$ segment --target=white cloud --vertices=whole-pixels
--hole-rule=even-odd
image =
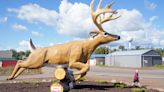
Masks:
[[[32,35],[39,37],[43,36],[43,34],[39,32],[35,31],[30,32],[32,33]]]
[[[164,40],[161,40],[160,43],[160,45],[164,46]]]
[[[8,18],[6,17],[0,17],[0,23],[4,23],[7,22]]]
[[[33,23],[33,22],[35,23],[40,22],[50,26],[52,26],[56,25],[56,21],[58,17],[58,15],[56,11],[50,10],[44,8],[39,6],[40,5],[34,4],[26,4],[28,5],[24,5],[19,8],[20,9],[9,8],[8,10],[9,12],[13,12],[18,14],[17,17],[21,19],[26,20]]]
[[[19,42],[19,47],[16,48],[17,51],[22,51],[29,50],[29,41],[25,40],[23,40]]]
[[[40,6],[36,4],[28,4],[23,6],[18,9],[8,9],[8,11],[17,13],[17,17],[21,19],[26,20],[33,23],[34,22],[40,22],[44,24],[56,28],[59,34],[61,34],[70,35],[75,37],[78,38],[86,37],[91,30],[95,28],[91,19],[89,5],[81,3],[71,3],[66,0],[63,0],[60,5],[59,8],[59,12],[53,10],[49,10]],[[135,9],[131,10],[123,9],[119,9],[117,14],[122,16],[121,17],[115,21],[111,21],[107,23],[103,24],[103,27],[107,32],[117,34],[121,36],[121,40],[118,41],[113,43],[118,45],[122,44],[126,44],[128,40],[129,39],[133,38],[136,45],[150,45],[154,46],[161,45],[163,44],[162,40],[164,39],[163,34],[164,36],[164,32],[154,27],[153,22],[159,17],[157,16],[152,16],[149,20],[145,20],[141,12]],[[145,0],[147,6],[149,6],[149,9],[154,10],[157,6],[156,4],[152,3],[147,0]]]
[[[149,25],[145,22],[145,21],[141,13],[137,10],[133,9],[134,10],[119,9],[118,12],[118,16],[120,15],[122,16],[118,19],[114,21],[111,21],[105,24],[104,28],[110,30],[112,29],[114,31],[119,31],[117,32],[124,31],[135,31],[142,30]]]
[[[29,42],[25,40],[23,40],[19,42],[19,45],[22,46],[28,46]]]
[[[53,46],[54,44],[55,43],[51,42],[50,41],[49,46]]]
[[[158,19],[158,16],[151,16],[153,17],[149,18],[149,21],[152,22]]]
[[[149,1],[150,0],[144,0],[145,7],[149,10],[155,10],[157,6],[158,5],[154,3]]]
[[[63,0],[60,5],[59,8],[59,16],[60,16],[57,27],[58,28],[58,32],[61,34],[65,34],[69,35],[78,36],[78,37],[80,36],[85,37],[93,27],[93,26],[90,15],[90,10],[88,5],[81,3],[75,3],[73,4],[66,1],[68,0]]]
[[[15,24],[11,27],[15,30],[18,31],[27,31],[28,30],[27,27],[19,24]]]
[[[9,12],[12,12],[17,13],[17,17],[21,19],[26,20],[29,22],[35,23],[40,22],[44,24],[55,28],[56,30],[57,28],[58,33],[63,34],[75,36],[81,36],[82,34],[82,37],[86,35],[91,29],[93,27],[92,24],[91,18],[89,17],[90,15],[89,6],[85,4],[81,3],[77,3],[73,4],[66,1],[68,0],[63,0],[60,5],[59,8],[59,12],[57,12],[53,10],[49,10],[40,6],[36,4],[30,4],[24,5],[17,9],[11,8],[8,9]]]

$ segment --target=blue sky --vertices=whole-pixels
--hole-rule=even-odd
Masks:
[[[12,48],[18,50],[28,50],[28,44],[29,38],[32,38],[34,43],[39,47],[44,47],[52,45],[66,42],[74,40],[78,40],[90,38],[88,34],[92,29],[97,28],[93,24],[90,15],[89,6],[90,0],[2,0],[0,4],[0,50],[10,49]],[[107,45],[111,47],[115,47],[120,45],[127,46],[130,39],[133,39],[132,46],[153,47],[159,48],[164,48],[164,13],[162,12],[163,6],[164,1],[160,0],[116,0],[114,6],[113,4],[112,9],[118,9],[118,15],[121,15],[121,18],[104,24],[103,27],[107,32],[117,34],[121,36],[121,40]],[[111,2],[111,0],[103,0],[102,7]],[[95,5],[97,4],[97,0],[96,1]]]

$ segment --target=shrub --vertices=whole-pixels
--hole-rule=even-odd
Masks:
[[[106,80],[99,80],[95,82],[98,82],[96,83],[106,84],[109,82]]]
[[[126,88],[128,86],[124,83],[114,83],[114,87],[119,88]]]
[[[132,92],[146,92],[146,89],[144,88],[132,88],[132,90],[131,88]]]

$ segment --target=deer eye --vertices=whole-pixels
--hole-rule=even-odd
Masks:
[[[109,35],[109,33],[105,32],[104,35]]]

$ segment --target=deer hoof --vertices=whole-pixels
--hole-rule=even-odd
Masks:
[[[5,80],[12,80],[13,78],[14,77],[10,76]]]

